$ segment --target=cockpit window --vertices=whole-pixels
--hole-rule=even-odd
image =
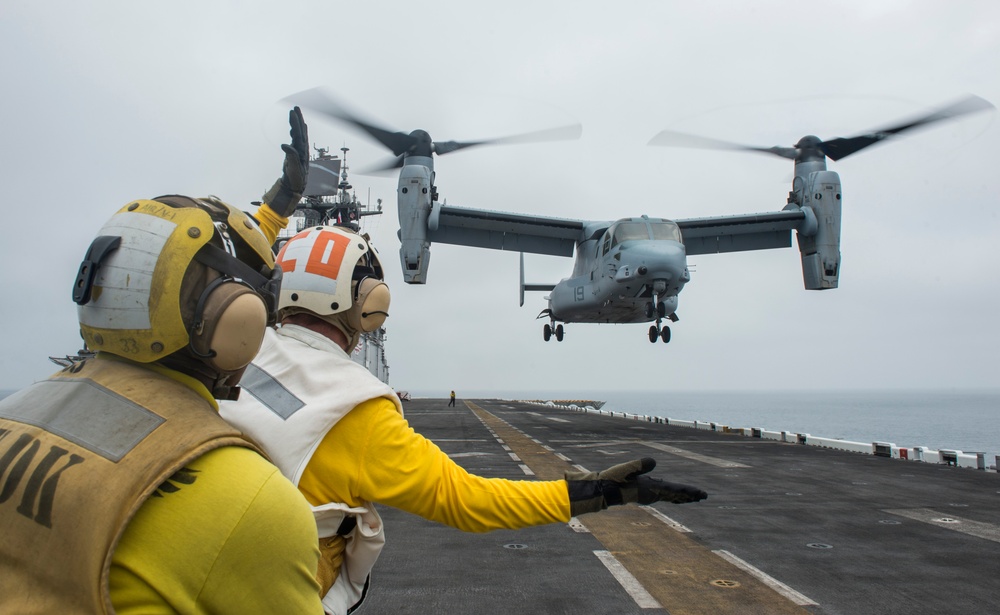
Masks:
[[[642,222],[621,222],[614,226],[613,232],[612,247],[623,241],[632,240],[644,240],[649,239],[649,234],[646,224]]]
[[[658,221],[654,222],[650,221],[650,226],[652,230],[652,238],[658,240],[670,240],[680,242],[682,241],[680,230],[676,223],[669,221]]]

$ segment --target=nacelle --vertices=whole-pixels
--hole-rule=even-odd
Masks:
[[[430,243],[427,238],[427,224],[432,202],[433,190],[433,170],[423,164],[411,164],[409,157],[400,172],[397,194],[398,214],[400,228],[398,235],[400,242],[400,259],[405,283],[422,284],[426,283],[430,254]],[[428,157],[426,164],[432,164]]]
[[[809,174],[808,179],[800,182],[804,177],[796,177],[796,192],[800,207],[804,211],[813,213],[807,218],[809,223],[797,233],[803,273],[804,287],[809,290],[819,290],[837,288],[839,279],[840,265],[840,243],[842,198],[840,178],[836,172],[828,171],[817,171]]]

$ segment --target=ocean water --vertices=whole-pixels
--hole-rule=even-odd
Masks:
[[[986,453],[988,463],[992,464],[1000,453],[1000,389],[987,390],[857,391],[734,391],[716,392],[694,391],[586,391],[569,393],[552,391],[523,393],[492,391],[457,391],[459,397],[473,397],[519,399],[587,399],[605,401],[603,409],[676,419],[713,422],[734,427],[759,428],[774,431],[785,431],[858,442],[889,442],[902,447],[922,446],[934,450],[946,449]],[[444,391],[412,395],[423,397],[446,397],[448,393]]]

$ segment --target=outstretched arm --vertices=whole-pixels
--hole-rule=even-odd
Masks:
[[[308,130],[299,107],[294,107],[289,113],[291,143],[281,145],[285,154],[282,175],[263,196],[263,204],[253,216],[260,225],[262,231],[272,244],[276,238],[278,232],[287,225],[289,216],[294,212],[306,187],[309,166],[308,143]]]

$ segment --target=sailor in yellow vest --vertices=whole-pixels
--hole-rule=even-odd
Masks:
[[[363,331],[375,331],[387,317],[390,298],[377,253],[367,239],[340,227],[308,228],[288,241],[277,255],[284,274],[278,305],[281,328],[267,330],[262,347],[243,378],[244,395],[237,401],[222,403],[221,415],[256,440],[311,503],[320,535],[320,581],[327,612],[337,615],[356,609],[368,590],[369,574],[384,543],[383,524],[372,503],[389,505],[465,531],[482,532],[568,521],[573,516],[628,502],[692,502],[708,497],[699,489],[641,476],[653,468],[653,459],[638,460],[598,473],[583,474],[556,481],[513,481],[472,476],[428,440],[416,433],[404,419],[401,404],[393,390],[349,358]]]
[[[0,402],[0,612],[13,614],[284,613],[323,613],[316,575],[318,555],[316,526],[305,499],[242,433],[219,418],[217,399],[235,399],[241,374],[257,351],[269,319],[273,318],[280,272],[274,264],[270,241],[300,198],[308,162],[304,123],[297,109],[292,112],[292,146],[286,146],[285,172],[258,212],[270,239],[248,215],[214,198],[167,196],[127,203],[103,226],[86,254],[73,289],[82,335],[95,357],[84,359]]]

